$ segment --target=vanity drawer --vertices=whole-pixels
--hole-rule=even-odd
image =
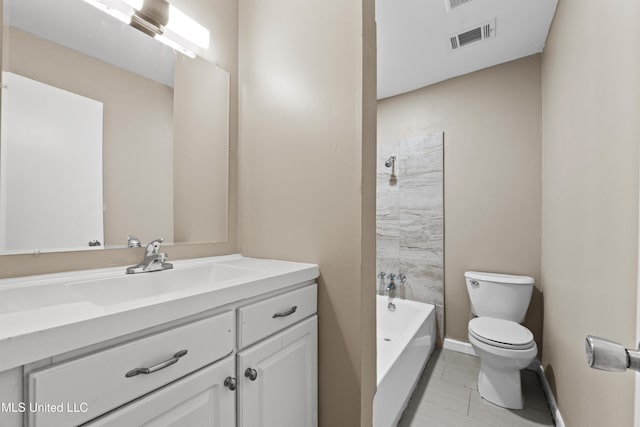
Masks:
[[[238,309],[239,331],[239,349],[244,348],[313,314],[317,312],[317,284],[309,286],[289,292]]]
[[[42,411],[29,411],[29,427],[78,425],[85,422],[228,355],[232,353],[234,347],[235,327],[234,311],[230,311],[219,315],[185,325],[87,356],[29,373],[29,400],[32,405],[62,405],[62,412]],[[135,372],[136,368],[149,368],[149,373]],[[187,350],[185,355],[180,354],[181,350]]]

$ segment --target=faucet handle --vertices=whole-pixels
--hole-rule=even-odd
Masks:
[[[380,273],[379,272],[377,276],[379,279],[383,279],[388,275],[384,272],[381,272]]]
[[[390,281],[394,281],[396,278],[397,277],[395,273],[392,273],[388,274],[388,277]]]
[[[160,245],[164,240],[164,238],[160,238],[155,240],[154,240],[147,244],[146,247],[146,255],[159,255]]]
[[[405,274],[403,273],[401,273],[398,275],[398,279],[401,284],[403,284],[405,283],[407,278]]]

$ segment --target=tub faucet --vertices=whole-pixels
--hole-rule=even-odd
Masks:
[[[401,273],[396,276],[397,275],[393,273],[389,273],[386,277],[388,277],[390,281],[390,282],[385,288],[385,292],[389,292],[397,289],[395,282],[396,277],[399,280],[400,284],[404,284],[406,280],[406,275],[402,273]]]
[[[395,281],[396,277],[396,275],[395,273],[391,273],[386,276],[389,278],[389,283],[385,288],[385,292],[389,293],[390,292],[396,289]]]
[[[146,246],[144,259],[137,265],[128,267],[126,270],[126,274],[134,274],[146,272],[163,271],[161,270],[173,269],[173,264],[165,262],[167,258],[167,253],[160,253],[160,245],[164,240],[162,237],[151,242]]]

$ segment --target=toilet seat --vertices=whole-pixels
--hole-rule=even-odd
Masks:
[[[487,317],[478,317],[471,320],[468,325],[469,334],[478,340],[486,344],[497,347],[507,349],[521,350],[528,349],[535,345],[532,333],[525,327],[517,323],[512,321]]]

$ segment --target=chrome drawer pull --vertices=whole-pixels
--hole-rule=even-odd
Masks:
[[[188,350],[182,350],[176,353],[175,353],[173,357],[165,361],[159,363],[148,368],[136,368],[129,371],[125,374],[125,377],[131,377],[135,376],[139,374],[150,374],[156,372],[172,365],[178,362],[180,358],[187,354]]]
[[[297,306],[294,306],[290,309],[286,311],[273,314],[272,318],[275,318],[286,317],[290,315],[295,313],[297,309]]]

